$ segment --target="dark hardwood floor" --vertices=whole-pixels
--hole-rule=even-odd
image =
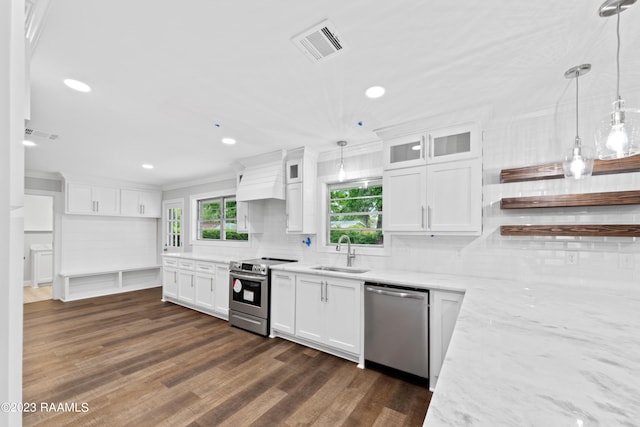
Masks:
[[[356,368],[356,364],[285,340],[264,338],[230,326],[225,321],[172,304],[160,302],[161,290],[157,288],[147,290],[74,302],[44,301],[24,305],[23,402],[33,402],[38,410],[22,415],[25,426],[261,426],[288,425],[416,426],[422,424],[431,395],[427,389],[376,370]]]

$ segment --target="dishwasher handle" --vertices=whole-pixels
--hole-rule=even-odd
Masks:
[[[378,289],[371,287],[366,287],[366,291],[376,293],[382,295],[401,298],[416,299],[423,300],[425,296],[421,295],[412,293],[390,291],[386,290]]]

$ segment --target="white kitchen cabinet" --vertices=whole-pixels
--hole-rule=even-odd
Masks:
[[[301,148],[300,149],[290,150],[287,154],[288,159],[286,164],[287,178],[286,192],[285,196],[286,200],[286,232],[293,234],[316,234],[316,208],[317,158],[315,154],[310,152],[307,149]]]
[[[332,348],[355,355],[359,354],[361,349],[361,293],[362,283],[358,281],[338,279],[331,277],[304,275],[296,275],[295,307],[295,336]]]
[[[286,162],[286,184],[291,184],[301,182],[303,181],[302,169],[303,167],[303,158],[295,158],[297,159],[290,160]]]
[[[465,124],[429,131],[428,136],[428,148],[427,163],[429,164],[467,159],[472,158],[477,158],[481,156],[481,132],[477,123],[468,123]]]
[[[206,311],[210,311],[214,310],[215,304],[215,288],[216,284],[215,277],[215,264],[207,262],[196,261],[194,281],[195,283],[195,306]]]
[[[433,389],[436,385],[440,372],[455,326],[463,297],[462,292],[457,292],[434,290],[430,290],[430,297],[430,388]]]
[[[271,298],[271,329],[293,335],[295,331],[296,295],[296,274],[278,271],[272,271]]]
[[[178,273],[178,299],[185,302],[195,304],[195,282],[194,261],[188,260],[180,260],[178,263],[179,268]]]
[[[227,264],[194,258],[165,256],[163,260],[163,299],[228,320],[229,277]]]
[[[194,279],[195,283],[195,304],[196,306],[205,310],[214,310],[215,292],[215,276],[211,274],[201,273],[195,273]]]
[[[168,297],[177,298],[178,294],[178,269],[174,267],[163,266],[162,280],[163,292],[163,298]]]
[[[121,189],[120,196],[120,203],[121,209],[120,213],[125,216],[133,216],[157,218],[161,217],[161,192],[157,191],[151,191],[127,189]]]
[[[241,233],[262,233],[264,230],[264,223],[263,206],[261,201],[241,202],[237,201],[236,204],[237,232]]]
[[[419,167],[405,168],[385,171],[383,175],[383,228],[385,232],[402,231],[426,231],[427,179],[427,171],[426,166],[417,166]]]
[[[462,161],[435,164],[427,166],[427,230],[435,234],[443,233],[460,234],[480,234],[482,225],[482,159],[473,159]],[[385,210],[389,205],[385,204]]]
[[[215,295],[214,299],[215,303],[214,312],[218,314],[223,318],[228,319],[229,305],[229,270],[227,264],[216,264],[215,271]]]
[[[68,182],[66,186],[66,213],[71,214],[104,215],[119,215],[120,204],[119,195],[119,189],[114,187],[100,186],[95,186],[84,184]]]
[[[288,184],[286,188],[286,230],[290,233],[302,233],[303,227],[303,188],[302,183]]]
[[[383,141],[383,156],[384,154],[383,165],[385,170],[418,166],[426,164],[426,133],[420,133],[420,134],[405,136]]]
[[[325,283],[325,331],[327,344],[332,347],[356,354],[360,353],[361,319],[361,294],[362,284],[358,282],[343,280],[337,280],[333,278],[326,278]]]

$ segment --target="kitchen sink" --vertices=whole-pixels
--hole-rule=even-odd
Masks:
[[[346,267],[326,266],[317,266],[311,268],[315,270],[329,271],[345,273],[350,273],[355,274],[364,273],[370,271],[367,269],[361,269],[350,267]]]

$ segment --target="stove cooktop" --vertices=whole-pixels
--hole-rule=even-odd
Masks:
[[[266,274],[269,267],[274,265],[292,262],[296,262],[296,260],[285,259],[275,258],[264,257],[260,258],[240,261],[232,261],[230,264],[230,271],[252,271],[257,273]]]

